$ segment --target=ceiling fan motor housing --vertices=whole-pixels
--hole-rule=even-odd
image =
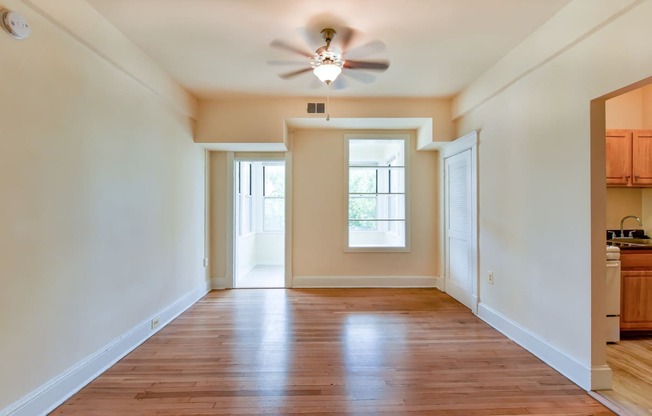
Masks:
[[[318,53],[316,53],[311,61],[311,66],[314,68],[324,64],[330,64],[335,65],[341,68],[345,62],[341,58],[339,54],[325,50],[319,51],[318,49]]]

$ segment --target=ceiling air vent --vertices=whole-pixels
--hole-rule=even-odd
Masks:
[[[325,103],[308,103],[307,106],[307,113],[312,114],[324,114],[325,112]]]

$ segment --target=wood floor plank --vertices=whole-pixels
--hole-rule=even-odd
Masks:
[[[647,416],[652,415],[652,338],[649,333],[640,336],[630,335],[616,344],[608,344],[607,349],[607,362],[613,372],[613,389],[608,391],[602,391],[598,393],[633,416]]]
[[[450,297],[434,289],[325,289],[303,290],[263,289],[213,291],[191,308],[55,410],[52,415],[217,415],[221,414],[344,415],[497,415],[608,415],[613,414],[574,384],[487,325]]]

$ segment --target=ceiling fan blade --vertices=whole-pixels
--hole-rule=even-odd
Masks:
[[[375,76],[367,72],[353,71],[344,71],[342,75],[352,78],[363,83],[368,84],[372,83],[376,78]]]
[[[270,60],[266,62],[268,63],[266,64],[276,66],[289,65],[300,65],[304,66],[308,63],[304,60]]]
[[[283,41],[277,39],[271,42],[270,46],[274,47],[295,53],[308,58],[312,58],[313,54],[311,53],[289,44]]]
[[[362,69],[369,70],[384,71],[388,69],[390,65],[388,61],[362,61],[346,60],[344,64],[344,68],[353,69]]]
[[[283,79],[287,79],[309,72],[313,70],[313,68],[309,67],[305,68],[303,68],[298,70],[285,73],[281,74],[279,74],[279,77]]]
[[[379,40],[375,40],[354,48],[346,52],[346,57],[353,59],[358,59],[362,58],[385,51],[386,47],[385,43]]]
[[[357,32],[356,30],[350,27],[343,27],[338,30],[337,36],[340,38],[340,43],[342,50],[342,52],[346,52],[351,44],[353,40],[356,36]]]

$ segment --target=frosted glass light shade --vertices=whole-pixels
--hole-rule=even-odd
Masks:
[[[341,67],[335,64],[331,63],[326,63],[326,62],[314,68],[313,72],[323,83],[329,84],[336,79],[341,72],[342,71]]]

